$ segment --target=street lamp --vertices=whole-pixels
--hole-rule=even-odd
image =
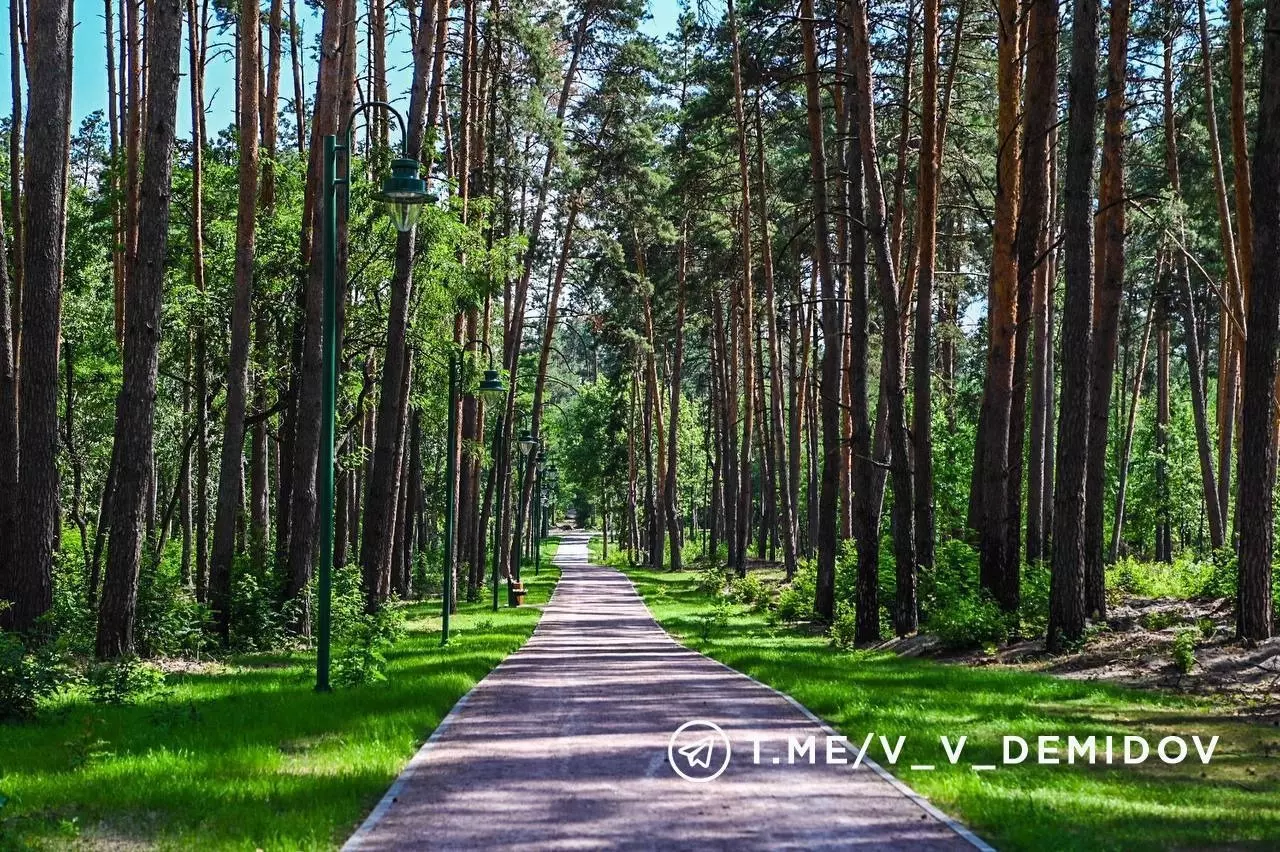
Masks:
[[[337,356],[337,320],[338,186],[349,190],[353,122],[360,113],[375,108],[383,109],[395,117],[401,132],[403,156],[393,162],[391,175],[384,179],[378,198],[391,205],[392,217],[399,232],[412,230],[420,206],[431,200],[424,181],[418,176],[418,161],[409,156],[404,119],[395,108],[383,101],[371,101],[356,106],[348,116],[340,145],[335,134],[324,136],[323,204],[324,228],[323,327],[322,350],[323,360],[320,457],[317,482],[320,502],[319,628],[316,691],[328,691],[330,687],[332,570],[333,555]],[[343,151],[341,174],[338,165],[338,150]]]
[[[547,467],[545,474],[546,480],[546,488],[548,499],[547,507],[553,511],[548,513],[548,519],[549,523],[555,523],[554,509],[558,490],[559,480],[558,467],[553,463]]]
[[[448,380],[449,402],[447,415],[446,504],[444,536],[443,592],[441,646],[447,644],[449,636],[449,621],[453,597],[455,549],[454,532],[456,517],[456,488],[458,447],[457,440],[457,412],[460,389],[460,363],[462,355],[472,344],[477,344],[485,349],[489,356],[490,365],[479,385],[479,394],[483,399],[492,400],[505,395],[506,390],[499,373],[493,366],[493,353],[487,342],[471,338],[459,347],[450,349],[448,364]]]
[[[521,458],[520,472],[518,484],[517,509],[517,522],[515,530],[514,552],[515,560],[513,579],[517,585],[520,581],[522,557],[522,534],[525,519],[523,497],[524,486],[529,464],[528,458],[538,445],[537,439],[526,429],[521,432],[519,439],[519,447]],[[509,580],[509,591],[508,600],[509,606],[516,606],[516,600],[513,586]]]
[[[534,504],[534,516],[531,531],[535,561],[535,576],[540,575],[540,562],[541,542],[543,535],[543,510],[545,498],[545,491],[544,470],[546,459],[546,449],[543,445],[539,450],[536,458],[535,479],[531,497]]]

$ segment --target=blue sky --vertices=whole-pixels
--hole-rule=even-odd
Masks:
[[[107,96],[103,4],[81,0],[75,4],[76,24],[74,39],[73,118],[74,126],[93,111],[106,108]],[[231,55],[232,35],[230,31],[219,33],[215,27],[210,36],[210,59],[206,72],[206,98],[208,102],[208,127],[211,137],[230,124],[234,105],[234,70]],[[306,97],[313,95],[315,64],[309,57],[309,47],[320,28],[320,14],[298,2],[303,17],[304,75]],[[641,29],[652,35],[661,35],[671,30],[679,11],[678,0],[649,0],[650,16]],[[190,97],[187,82],[187,56],[184,36],[183,71],[179,99],[178,135],[183,137],[190,136]],[[388,66],[405,69],[410,61],[406,39],[392,37]],[[402,70],[390,80],[393,101],[403,99],[409,83],[407,70]],[[0,15],[0,52],[3,56],[4,68],[8,69],[9,15]],[[281,97],[292,96],[293,86],[290,67],[286,58],[281,81]],[[6,90],[0,113],[8,113],[9,94]],[[119,22],[114,23],[117,40]]]

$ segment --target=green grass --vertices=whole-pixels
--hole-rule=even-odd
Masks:
[[[687,644],[794,697],[859,745],[868,732],[909,738],[895,766],[888,766],[877,744],[870,755],[947,812],[958,817],[1000,849],[1280,849],[1280,728],[1232,719],[1225,708],[1180,697],[1057,678],[999,667],[972,667],[905,658],[883,652],[834,650],[825,637],[791,626],[770,624],[765,616],[735,605],[729,621],[702,638],[715,598],[697,590],[695,574],[627,570],[661,624]],[[1153,747],[1166,735],[1221,737],[1212,761],[1207,767],[1194,755],[1177,767],[1153,761],[1139,766],[1033,765],[1036,736],[1107,736],[1144,735]],[[971,763],[1002,763],[1002,736],[1020,735],[1034,747],[1029,763],[976,774]],[[939,736],[968,737],[959,765],[949,766]],[[912,771],[911,763],[934,763],[936,771]]]
[[[439,646],[439,602],[407,605],[408,634],[389,651],[386,682],[321,695],[314,692],[314,655],[298,653],[244,656],[208,673],[169,676],[165,692],[129,707],[96,706],[75,695],[63,696],[31,723],[0,727],[0,793],[10,798],[0,811],[0,850],[86,845],[137,844],[168,849],[330,849],[341,843],[375,804],[409,758],[461,696],[532,633],[541,610],[533,608],[490,610],[483,595],[480,603],[463,605],[451,621],[452,639],[447,649]],[[525,574],[529,604],[545,603],[559,573],[547,560],[539,577]]]

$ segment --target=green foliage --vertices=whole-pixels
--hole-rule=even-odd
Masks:
[[[746,576],[732,580],[730,589],[733,599],[742,604],[758,609],[767,607],[772,601],[772,590],[761,578],[758,574],[748,572]]]
[[[35,714],[40,701],[75,680],[75,671],[65,653],[47,645],[29,650],[17,634],[0,631],[0,722],[26,718]]]
[[[795,578],[783,589],[778,597],[775,610],[777,618],[785,622],[794,622],[807,620],[813,617],[813,608],[815,600],[817,576],[816,567],[811,565],[798,568]]]
[[[838,614],[828,631],[831,643],[836,648],[842,650],[848,650],[855,647],[857,629],[855,612],[850,608],[846,608]]]
[[[1174,665],[1183,674],[1189,673],[1194,667],[1197,661],[1195,655],[1195,647],[1196,631],[1190,628],[1186,628],[1178,631],[1172,646],[1171,652]]]
[[[1190,599],[1206,597],[1231,597],[1235,595],[1237,570],[1235,556],[1231,551],[1224,550],[1213,553],[1207,558],[1200,558],[1191,552],[1183,552],[1172,563],[1148,562],[1126,557],[1107,567],[1107,585],[1125,594],[1140,597]]]
[[[1182,624],[1185,620],[1179,613],[1169,610],[1163,610],[1145,614],[1141,619],[1142,626],[1147,630],[1160,631],[1177,624]]]
[[[165,687],[165,677],[163,671],[151,664],[146,663],[135,657],[126,657],[116,660],[94,664],[88,668],[86,679],[90,699],[95,703],[113,705],[131,704],[144,700]]]
[[[966,648],[1005,641],[1009,634],[1010,620],[994,600],[979,584],[977,554],[969,545],[956,540],[947,540],[938,549],[933,574],[922,582],[922,599],[925,629],[938,637],[949,647]]]
[[[256,573],[243,569],[248,566],[243,566],[233,579],[232,590],[232,647],[238,651],[249,652],[281,647],[288,643],[288,625],[296,620],[298,609],[296,602],[290,602],[283,608],[279,606],[271,584],[265,583]],[[248,560],[237,560],[243,564]]]
[[[388,662],[386,654],[405,634],[405,619],[403,610],[394,599],[370,613],[365,611],[365,596],[360,585],[360,572],[352,567],[335,573],[334,594],[332,616],[334,651],[333,684],[344,687],[354,687],[384,681]]]
[[[727,626],[733,613],[733,605],[727,598],[716,598],[709,609],[699,614],[698,619],[698,635],[704,643],[709,642],[713,636]]]
[[[1050,565],[1046,562],[1040,561],[1035,563],[1024,563],[1022,567],[1022,576],[1018,614],[1019,630],[1025,636],[1038,636],[1046,633],[1048,620],[1051,574]]]
[[[718,596],[722,595],[731,582],[730,573],[723,565],[711,564],[699,571],[696,576],[696,588],[703,593]]]
[[[935,611],[928,624],[929,631],[937,635],[949,648],[971,648],[1006,641],[1009,632],[1007,616],[1001,610],[993,598],[984,592],[975,595],[957,596]]]

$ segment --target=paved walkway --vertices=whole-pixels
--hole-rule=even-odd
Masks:
[[[616,570],[586,564],[586,536],[564,539],[557,557],[563,575],[532,639],[497,668],[454,708],[348,845],[347,849],[718,849],[973,849],[974,844],[904,788],[866,767],[842,766],[825,766],[822,751],[826,730],[786,697],[675,642],[658,626],[629,581]],[[669,738],[682,723],[702,719],[717,723],[728,733],[734,756],[721,777],[703,784],[678,778],[668,761]],[[786,763],[788,736],[817,738],[818,765]],[[711,749],[710,768],[718,768],[725,756],[719,744]],[[761,740],[761,761],[753,761],[753,740]],[[692,768],[676,750],[677,765]],[[783,755],[780,765],[773,765],[771,754]]]

